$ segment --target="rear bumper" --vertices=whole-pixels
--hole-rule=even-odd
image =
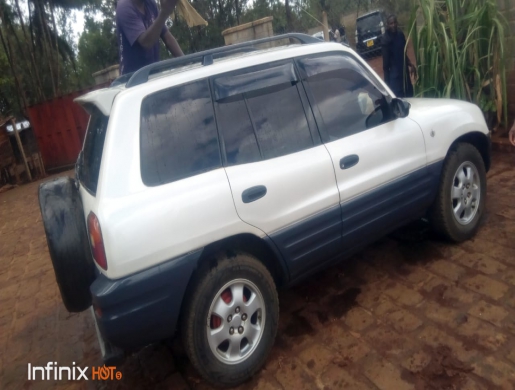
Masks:
[[[95,316],[100,333],[105,340],[115,346],[127,350],[132,350],[173,336],[177,324],[185,291],[192,274],[197,265],[202,249],[120,279],[112,280],[100,274],[90,287],[95,311]]]

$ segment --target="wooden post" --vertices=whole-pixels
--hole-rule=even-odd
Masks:
[[[38,147],[38,153],[37,153],[40,171],[42,177],[46,177],[46,173],[44,165],[41,154]]]
[[[17,169],[15,154],[14,150],[11,144],[7,130],[7,124],[10,120],[10,117],[5,123],[5,131],[7,135],[7,142],[11,151],[12,159],[12,163],[11,165],[13,169],[16,181],[16,184],[20,183],[20,178]],[[13,178],[12,177],[9,172],[9,168],[6,168],[9,179]]]
[[[329,42],[329,34],[328,29],[329,31],[328,23],[327,14],[324,10],[322,13],[322,22],[323,26],[324,40],[327,42]]]
[[[14,119],[12,117],[11,119],[11,123],[13,127],[13,131],[15,135],[16,140],[22,156],[29,181],[32,181],[32,176],[28,165],[23,146],[16,127],[16,123]]]

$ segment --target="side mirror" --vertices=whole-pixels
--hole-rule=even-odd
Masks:
[[[396,118],[405,118],[409,115],[410,107],[411,107],[410,103],[402,99],[398,98],[394,98],[391,103],[392,111]]]

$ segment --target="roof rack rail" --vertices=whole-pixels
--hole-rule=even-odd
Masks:
[[[120,76],[111,82],[110,87],[113,87],[119,85],[126,84],[130,79],[135,72],[130,72],[132,73],[127,73],[121,76]]]
[[[233,54],[258,50],[252,47],[261,44],[285,39],[296,40],[303,44],[321,43],[321,41],[309,35],[297,33],[290,33],[241,43],[208,50],[154,63],[146,66],[133,73],[126,84],[126,89],[147,82],[150,75],[159,72],[176,68],[195,63],[200,63],[205,66],[212,64],[215,58],[222,58]],[[111,86],[121,84],[127,80],[128,75],[123,75],[118,79],[125,78],[121,81],[115,80]]]

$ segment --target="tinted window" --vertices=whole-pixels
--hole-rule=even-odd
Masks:
[[[145,184],[151,186],[167,183],[185,178],[217,168],[221,166],[218,141],[209,86],[206,80],[196,82],[172,88],[150,95],[143,100],[141,112],[141,170],[142,178]]]
[[[252,87],[256,90],[251,90],[249,83],[239,83],[233,82],[234,88],[227,82],[231,75],[222,77],[220,82],[214,81],[216,95],[231,96],[216,102],[217,116],[220,129],[223,134],[228,165],[240,164],[277,157],[300,151],[313,146],[313,142],[302,103],[300,98],[293,67],[291,63],[266,69],[238,75],[239,79],[253,81]],[[223,90],[218,91],[219,86],[223,86]],[[245,92],[237,93],[244,88]],[[253,75],[259,74],[259,79]]]
[[[375,32],[381,29],[381,24],[382,20],[380,14],[376,13],[357,20],[357,26],[358,34],[365,34],[369,32]]]
[[[296,85],[289,84],[274,87],[257,93],[252,93],[246,94],[249,109],[254,125],[262,156],[265,159],[273,158],[300,151],[313,146],[313,143],[305,114]]]
[[[82,154],[82,162],[80,165],[80,179],[86,188],[93,193],[96,193],[102,156],[108,121],[108,117],[102,114],[100,110],[92,105],[89,109],[91,116],[89,122]]]
[[[225,151],[228,165],[235,165],[259,161],[261,157],[256,138],[250,119],[245,102],[241,96],[234,99],[222,101],[217,103],[217,115],[218,123],[223,132],[224,136]]]
[[[386,97],[374,84],[368,74],[355,59],[338,54],[314,58],[306,58],[299,60],[299,64],[304,74],[304,78],[312,105],[318,108],[320,114],[318,119],[323,122],[323,128],[327,134],[326,141],[331,141],[345,137],[379,125],[391,120],[390,107]]]

